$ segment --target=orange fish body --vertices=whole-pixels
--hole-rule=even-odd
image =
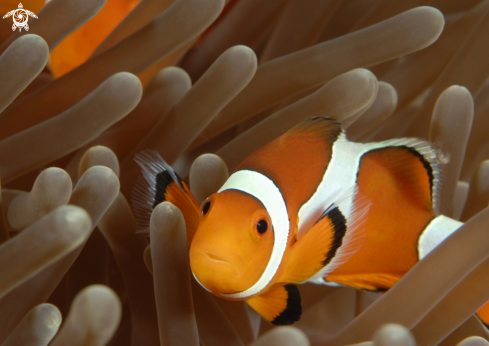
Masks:
[[[390,288],[412,267],[443,240],[463,224],[438,214],[437,205],[439,197],[439,171],[437,155],[428,142],[409,138],[362,144],[348,141],[339,123],[329,118],[320,117],[308,119],[251,155],[242,163],[218,192],[212,195],[203,203],[198,216],[196,203],[188,189],[167,164],[160,159],[137,159],[145,175],[145,186],[141,185],[134,205],[139,214],[148,217],[147,200],[154,201],[158,188],[155,182],[164,175],[168,178],[159,188],[160,200],[176,201],[186,220],[189,237],[191,269],[196,280],[207,290],[218,296],[232,300],[244,300],[267,320],[275,324],[290,324],[298,320],[301,314],[300,294],[294,284],[309,282],[334,285],[344,285],[367,290],[382,290]],[[192,201],[184,205],[179,201]]]

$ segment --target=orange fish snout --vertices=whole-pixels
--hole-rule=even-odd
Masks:
[[[190,264],[192,272],[200,283],[206,288],[215,294],[224,293],[235,293],[243,290],[239,284],[245,272],[245,262],[243,258],[219,244],[195,239],[190,248]]]

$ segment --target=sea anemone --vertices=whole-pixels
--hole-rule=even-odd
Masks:
[[[11,18],[4,18],[0,27],[0,176],[2,180],[0,219],[0,344],[5,345],[332,345],[489,345],[486,329],[473,313],[489,300],[489,239],[485,228],[489,226],[489,151],[488,129],[489,95],[489,0],[331,0],[315,1],[293,0],[160,0],[51,0],[26,0],[23,7],[38,14],[29,21],[29,31],[11,30]],[[304,315],[295,326],[274,328],[244,303],[217,299],[198,286],[190,273],[184,216],[174,205],[165,202],[155,207],[150,220],[150,236],[137,232],[138,224],[128,200],[141,173],[133,157],[143,149],[154,149],[186,179],[199,202],[219,188],[243,158],[311,116],[328,116],[341,122],[351,140],[367,142],[407,136],[429,139],[438,149],[445,167],[440,213],[467,222],[411,270],[387,293],[355,291],[351,288],[301,285]],[[0,1],[3,14],[18,7],[15,1]]]

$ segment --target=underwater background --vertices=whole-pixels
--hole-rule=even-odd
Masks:
[[[489,345],[487,330],[474,314],[489,298],[489,100],[489,0],[111,0],[25,0],[22,8],[36,14],[24,28],[12,27],[13,17],[23,21],[24,12],[0,20],[0,166],[1,190],[0,225],[0,344],[5,345],[354,345]],[[143,149],[155,149],[188,182],[199,203],[218,189],[244,158],[311,116],[328,116],[341,122],[350,141],[369,142],[404,137],[418,137],[432,141],[445,161],[440,213],[467,222],[387,292],[364,292],[345,287],[300,285],[304,314],[292,327],[273,327],[243,302],[231,302],[212,296],[198,285],[190,274],[184,220],[178,209],[153,213],[151,240],[141,233],[131,205],[131,193],[141,171],[132,158]],[[0,15],[20,8],[17,0],[0,0]]]

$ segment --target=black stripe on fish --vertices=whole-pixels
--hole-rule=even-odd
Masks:
[[[271,323],[275,325],[289,325],[299,320],[302,313],[302,307],[300,293],[296,285],[288,284],[283,287],[287,292],[288,295],[287,300],[287,306]]]
[[[337,205],[334,208],[326,212],[318,221],[327,216],[333,225],[333,237],[329,251],[327,252],[325,260],[321,264],[324,266],[331,262],[339,248],[341,247],[343,239],[346,233],[347,228],[346,224],[346,220],[344,216]]]
[[[433,196],[433,192],[434,180],[435,179],[432,165],[427,161],[425,157],[414,148],[405,146],[400,147],[406,149],[410,152],[416,156],[420,160],[424,167],[427,173],[429,179],[430,187],[430,195]]]
[[[153,209],[159,204],[166,200],[165,196],[169,185],[173,183],[177,183],[181,189],[187,193],[183,185],[180,177],[174,172],[172,168],[167,169],[157,174],[155,179],[156,181],[156,192],[154,198],[154,202],[152,207]]]

